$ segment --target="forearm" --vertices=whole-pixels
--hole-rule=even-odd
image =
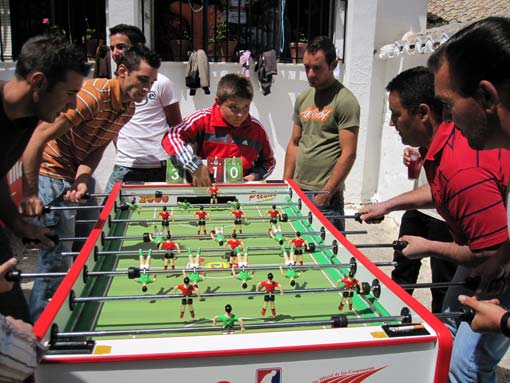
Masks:
[[[88,183],[89,180],[93,172],[94,172],[102,158],[103,154],[106,149],[106,145],[98,148],[89,154],[82,162],[78,167],[76,172],[75,179],[75,183]]]
[[[290,142],[287,147],[285,158],[284,170],[283,179],[292,179],[294,175],[296,159],[297,158],[298,146],[291,142]]]
[[[474,252],[467,246],[461,246],[452,242],[429,241],[430,243],[430,255],[437,258],[450,261],[468,266],[474,266],[478,265],[492,256],[495,255],[497,250],[487,249]]]
[[[392,211],[407,210],[429,208],[434,208],[432,198],[429,185],[427,184],[408,192],[399,195],[386,201],[380,203],[384,205],[384,206],[388,213]]]
[[[337,190],[340,184],[344,182],[353,166],[356,158],[356,153],[345,154],[341,153],[343,154],[337,160],[329,178],[321,189],[332,193]]]

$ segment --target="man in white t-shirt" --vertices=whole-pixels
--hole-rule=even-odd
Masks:
[[[142,181],[149,182],[166,181],[166,160],[168,156],[161,145],[161,139],[170,126],[180,123],[182,119],[178,100],[173,90],[173,83],[165,76],[158,72],[157,79],[146,98],[141,102],[136,104],[135,114],[129,122],[121,129],[117,141],[117,156],[113,171],[108,182],[105,192],[109,193],[116,181]],[[110,29],[110,46],[113,60],[117,63],[126,48],[137,44],[145,44],[145,37],[140,29],[134,26],[124,24],[120,24]]]

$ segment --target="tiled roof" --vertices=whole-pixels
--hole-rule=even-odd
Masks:
[[[429,0],[427,9],[429,26],[437,26],[455,21],[459,23],[470,22],[482,19],[489,16],[510,16],[510,0]]]

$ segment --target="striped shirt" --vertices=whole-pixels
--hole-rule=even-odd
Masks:
[[[438,212],[445,220],[448,225],[454,239],[459,245],[468,245],[472,251],[482,250],[498,245],[507,240],[508,236],[504,198],[509,177],[510,151],[506,149],[480,150],[475,150],[470,147],[466,139],[452,123],[443,123],[438,128],[424,161],[424,165],[429,183],[434,204]]]
[[[125,123],[130,120],[135,110],[134,102],[122,103],[120,84],[118,78],[112,79],[88,79],[83,85],[77,96],[77,108],[68,110],[65,114],[66,118],[70,121],[73,127],[60,137],[49,142],[44,149],[40,171],[41,175],[73,182],[78,166],[85,162],[88,156],[97,150],[104,150],[109,143],[118,136],[118,133]]]
[[[200,158],[205,159],[210,157],[225,158],[242,158],[243,175],[255,174],[258,179],[264,179],[270,175],[274,168],[276,161],[266,133],[261,123],[250,115],[239,127],[230,126],[222,117],[218,105],[216,104],[209,108],[197,111],[186,117],[181,124],[172,127],[162,140],[163,147],[177,166],[182,167],[190,172],[194,172],[201,164]],[[191,144],[197,144],[196,153],[192,148]]]

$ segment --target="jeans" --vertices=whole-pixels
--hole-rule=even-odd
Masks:
[[[112,189],[114,184],[118,181],[132,181],[155,182],[166,182],[166,166],[162,166],[157,168],[131,168],[118,165],[114,165],[112,173],[108,181],[105,191],[106,194],[110,193]]]
[[[66,272],[72,264],[72,257],[62,256],[62,252],[70,252],[72,249],[73,241],[60,241],[56,247],[47,250],[43,249],[39,250],[39,260],[38,273],[57,272]],[[30,297],[29,302],[31,316],[34,321],[38,318],[55,292],[60,283],[63,278],[36,278],[33,287]],[[60,238],[71,237],[75,237],[75,222],[76,210],[71,209],[69,210],[55,210],[51,211],[41,218],[38,223],[49,228],[57,234]],[[48,177],[43,176],[39,176],[39,197],[45,205],[70,207],[74,205],[63,201],[63,193],[72,186],[69,182]]]
[[[399,234],[399,238],[405,235],[410,235],[422,237],[434,241],[449,242],[453,242],[447,224],[443,221],[436,219],[416,210],[409,210],[404,213],[402,219]],[[411,260],[406,257],[399,251],[395,251],[393,259],[397,264],[392,272],[391,276],[393,280],[400,284],[413,284],[417,282],[418,277],[421,264],[421,259]],[[433,283],[448,282],[453,278],[458,264],[437,258],[433,257],[430,260]],[[447,288],[431,288],[432,302],[432,312],[436,313],[441,311]],[[412,289],[406,291],[410,294],[414,293]]]
[[[342,218],[332,218],[333,216],[344,215],[344,207],[343,192],[338,190],[331,198],[329,206],[321,206],[317,205],[312,195],[310,199],[314,204],[329,221],[341,232],[345,231],[345,220]]]
[[[449,375],[449,382],[454,383],[496,383],[496,376],[495,372],[497,365],[504,355],[510,345],[510,339],[500,333],[488,334],[482,334],[473,332],[468,323],[459,321],[451,318],[445,320],[445,323],[450,330],[454,338]],[[462,286],[453,286],[448,289],[443,306],[443,312],[458,312],[461,305],[457,299],[458,295],[462,294],[470,296],[474,295],[474,292]],[[460,265],[457,269],[453,281],[456,282],[464,281],[466,277],[470,274],[472,268]],[[508,289],[496,296],[506,308],[510,298],[510,291]],[[488,299],[488,297],[481,297],[481,299]]]

